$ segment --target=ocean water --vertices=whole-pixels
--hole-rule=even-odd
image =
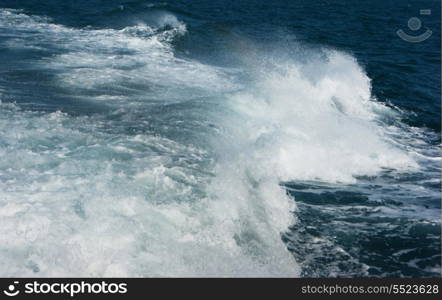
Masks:
[[[66,1],[0,0],[0,276],[175,276],[404,277],[441,277],[441,152],[440,1],[408,1],[287,0],[265,1],[102,0]],[[400,29],[413,36],[431,30],[431,37],[419,43],[404,42],[395,32]],[[406,24],[414,16],[422,22],[421,29],[413,31]]]

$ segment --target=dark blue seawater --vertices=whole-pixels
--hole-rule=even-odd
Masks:
[[[441,1],[340,0],[212,1],[0,0],[0,276],[242,276],[371,277],[441,277],[441,131]],[[415,44],[402,39],[396,32],[401,29],[410,36],[423,38]]]

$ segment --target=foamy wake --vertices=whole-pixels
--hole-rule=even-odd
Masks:
[[[299,276],[299,267],[279,237],[293,222],[294,200],[288,197],[280,182],[290,180],[318,180],[336,182],[355,182],[358,175],[373,175],[385,168],[404,170],[418,167],[413,158],[404,150],[390,143],[389,129],[377,121],[380,114],[394,114],[390,109],[372,100],[369,78],[351,56],[335,51],[327,51],[324,59],[303,63],[287,62],[256,77],[254,85],[242,86],[233,71],[175,57],[170,43],[174,37],[185,33],[185,26],[169,14],[164,19],[172,29],[152,28],[142,24],[121,30],[88,30],[66,28],[13,11],[0,10],[0,28],[13,27],[19,37],[9,47],[25,47],[24,41],[36,33],[45,33],[46,43],[64,52],[41,63],[48,70],[57,70],[58,85],[84,93],[91,101],[111,99],[111,115],[73,116],[60,112],[46,113],[23,111],[13,104],[0,104],[0,276]],[[141,129],[134,133],[123,131],[126,124]]]

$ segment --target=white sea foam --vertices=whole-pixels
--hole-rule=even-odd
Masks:
[[[392,110],[372,99],[370,81],[352,56],[335,51],[327,51],[326,59],[310,61],[306,63],[289,63],[275,72],[269,72],[259,78],[258,83],[248,91],[237,94],[229,101],[234,110],[238,113],[236,122],[239,140],[234,143],[252,142],[266,149],[260,155],[266,158],[273,174],[282,180],[321,180],[333,182],[355,182],[355,175],[373,175],[385,168],[408,170],[418,167],[414,159],[405,151],[389,143],[389,128],[380,125],[377,120],[381,114],[394,114]]]
[[[112,115],[74,116],[59,112],[41,113],[20,110],[13,104],[0,104],[0,276],[298,276],[299,267],[279,237],[293,222],[295,203],[279,184],[285,180],[319,180],[335,182],[356,182],[355,176],[377,174],[383,167],[404,170],[419,167],[406,151],[389,143],[388,129],[377,122],[378,113],[389,113],[389,109],[371,99],[369,79],[351,56],[334,51],[328,52],[326,59],[302,63],[291,62],[262,73],[252,86],[242,86],[231,77],[234,72],[175,57],[170,41],[176,36],[185,33],[185,26],[172,16],[165,16],[160,25],[173,28],[162,30],[141,24],[121,30],[71,29],[11,11],[0,10],[0,27],[12,26],[23,39],[37,32],[45,34],[45,43],[64,52],[42,62],[42,67],[57,70],[58,82],[62,87],[90,93],[102,100],[118,97],[109,91],[118,86],[124,101]],[[156,106],[130,106],[134,89],[138,95],[144,92],[161,100],[178,99],[184,106],[167,106],[159,100]],[[122,123],[135,127],[143,124],[155,130],[144,129],[135,134],[122,130]],[[163,86],[166,90],[146,90],[146,86]],[[196,103],[187,99],[196,95],[205,95]],[[192,129],[190,136],[183,138],[187,126]]]
[[[278,186],[262,187],[255,190],[241,172],[235,177],[215,173],[213,182],[185,163],[173,163],[174,158],[203,160],[204,152],[184,146],[163,138],[141,135],[132,137],[106,134],[96,127],[100,121],[88,118],[73,118],[61,113],[41,114],[17,111],[13,105],[1,106],[0,130],[2,134],[0,200],[1,230],[1,269],[3,275],[14,276],[228,276],[297,275],[297,267],[279,238],[279,231],[286,228],[277,212],[281,210],[286,217],[291,212],[286,203],[277,203],[285,196]],[[147,150],[153,147],[161,150],[156,152]],[[197,192],[204,187],[208,191]]]

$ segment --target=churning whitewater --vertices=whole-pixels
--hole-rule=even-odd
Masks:
[[[299,276],[302,271],[280,236],[296,224],[296,200],[288,194],[283,183],[296,180],[325,182],[336,184],[356,184],[359,176],[375,176],[385,169],[406,172],[418,171],[425,157],[399,139],[396,124],[385,120],[397,119],[400,111],[376,101],[372,95],[370,79],[352,55],[333,49],[312,49],[303,60],[291,56],[264,54],[244,57],[236,67],[218,66],[176,54],[175,41],[188,33],[186,24],[170,13],[158,12],[150,16],[149,21],[136,20],[133,25],[118,29],[77,28],[54,24],[51,18],[26,14],[20,10],[0,9],[0,34],[10,36],[2,46],[17,51],[30,51],[36,55],[27,61],[26,71],[38,69],[57,89],[53,93],[56,97],[73,99],[62,109],[53,109],[52,97],[41,97],[42,107],[26,105],[26,95],[17,92],[13,100],[6,87],[7,79],[1,79],[0,92],[0,254],[0,276],[13,276]],[[73,102],[80,107],[79,111],[72,111]]]

